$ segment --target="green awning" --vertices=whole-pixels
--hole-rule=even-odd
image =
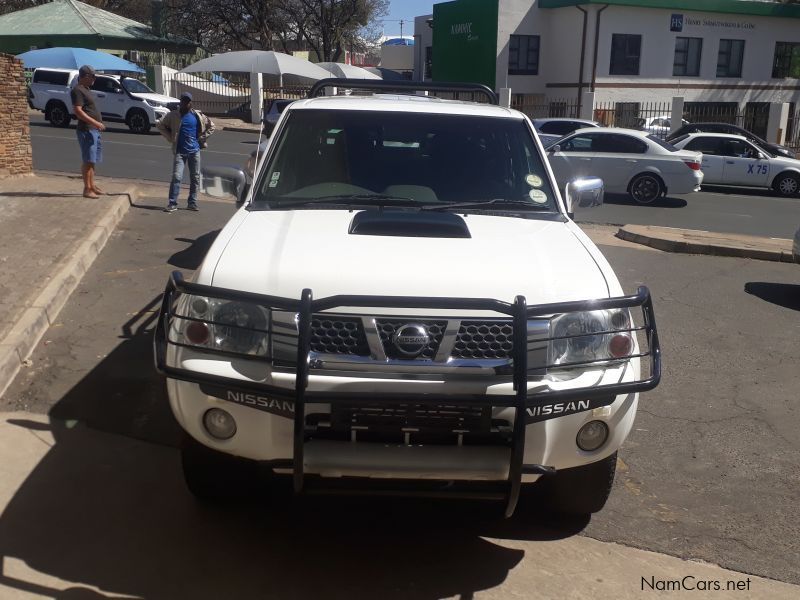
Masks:
[[[29,50],[33,47],[81,47],[93,49],[158,51],[162,50],[178,53],[193,53],[197,46],[185,38],[156,36],[149,26],[75,0],[56,0],[50,3],[0,16],[0,52],[16,54]]]

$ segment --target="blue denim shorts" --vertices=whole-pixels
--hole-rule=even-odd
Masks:
[[[102,147],[100,130],[91,129],[87,131],[77,130],[77,136],[81,152],[82,161],[85,163],[92,163],[94,164],[102,162]]]

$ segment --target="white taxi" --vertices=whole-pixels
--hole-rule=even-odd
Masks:
[[[702,169],[704,176],[704,183],[709,184],[770,188],[780,195],[788,197],[797,196],[800,192],[800,160],[774,155],[739,135],[712,133],[691,133],[671,142],[678,148],[703,152]]]
[[[698,190],[704,178],[700,168],[702,155],[698,152],[680,150],[647,132],[618,128],[590,128],[578,130],[547,148],[549,161],[561,190],[567,182],[577,177],[598,177],[603,179],[605,190],[610,193],[629,194],[639,204],[649,204],[667,194],[687,194]]]

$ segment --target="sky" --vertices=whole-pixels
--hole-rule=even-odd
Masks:
[[[400,25],[399,20],[407,21],[403,25],[403,35],[413,35],[413,21],[415,16],[427,14],[432,14],[432,5],[442,0],[390,0],[389,14],[384,19],[384,30],[386,35],[400,35]]]

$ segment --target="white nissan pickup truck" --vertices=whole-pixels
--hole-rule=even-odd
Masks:
[[[175,271],[167,284],[155,334],[155,365],[166,377],[171,410],[188,435],[182,456],[187,487],[200,499],[224,499],[262,471],[292,477],[295,491],[398,492],[440,496],[449,493],[502,500],[506,516],[515,512],[523,485],[538,485],[543,499],[557,512],[587,514],[603,508],[614,478],[617,452],[632,428],[640,392],[655,388],[661,376],[660,349],[650,294],[645,286],[626,294],[604,256],[572,219],[574,212],[602,203],[601,179],[574,180],[559,190],[530,120],[520,112],[498,106],[495,94],[485,86],[323,79],[306,98],[287,106],[256,168],[254,182],[240,208],[220,232],[191,283]],[[464,102],[432,96],[467,92],[488,102]],[[362,93],[336,96],[345,87]]]

